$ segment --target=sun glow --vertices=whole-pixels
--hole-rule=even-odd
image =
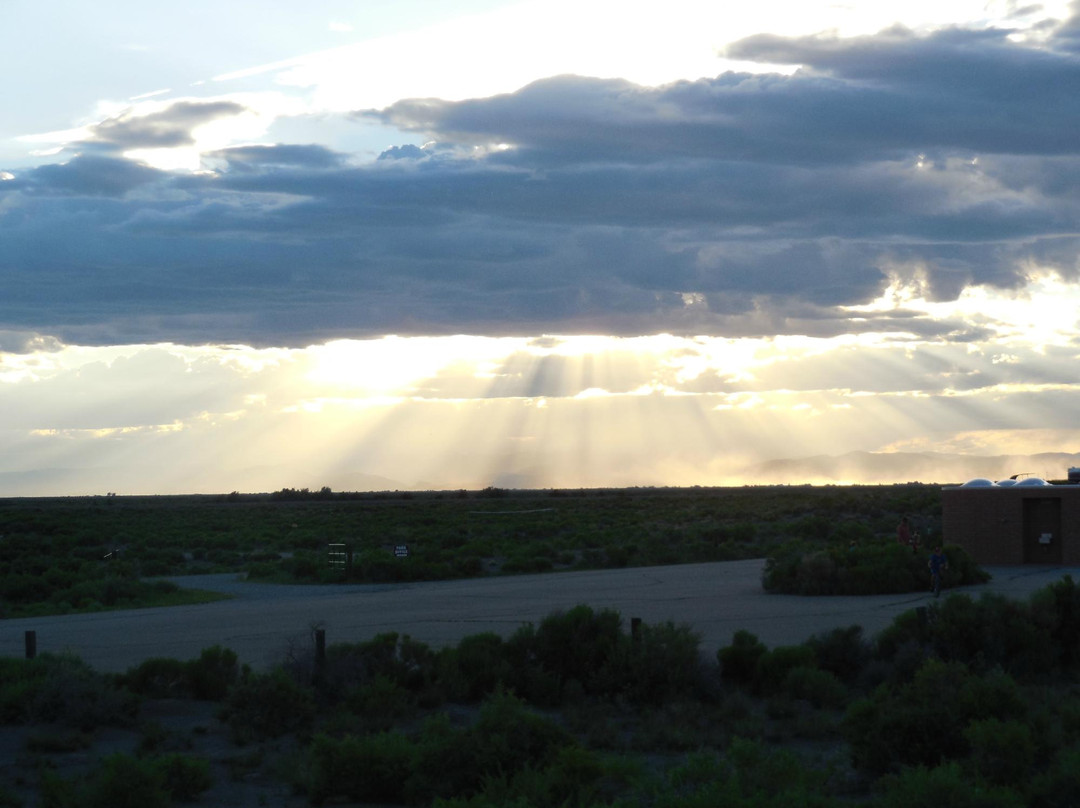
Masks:
[[[871,446],[884,453],[906,446],[948,446],[965,435],[981,435],[992,452],[995,433],[978,431],[988,419],[1008,427],[1001,445],[1016,445],[1038,411],[1045,434],[1064,435],[1076,384],[1023,377],[1037,353],[1030,344],[969,350],[967,346],[879,336],[742,340],[660,335],[635,338],[554,336],[531,339],[466,337],[342,340],[302,349],[156,345],[103,348],[74,347],[1,357],[6,396],[0,407],[7,426],[0,443],[11,458],[33,445],[35,457],[55,464],[72,463],[92,443],[108,464],[167,452],[169,483],[155,477],[152,490],[267,490],[304,484],[356,491],[371,488],[537,487],[739,483],[777,480],[760,462],[771,457],[837,455]],[[108,485],[109,489],[140,490],[137,475]],[[61,403],[72,399],[78,389],[79,413],[66,414]],[[126,401],[151,398],[132,411]]]
[[[929,287],[925,273],[916,268],[905,275],[894,273],[889,284],[879,298],[867,304],[843,307],[845,311],[873,314],[882,314],[902,310],[921,318],[940,320],[953,320],[989,329],[995,332],[995,341],[1000,345],[1016,344],[1027,345],[1042,350],[1051,345],[1067,344],[1076,339],[1080,330],[1080,283],[1067,281],[1057,272],[1050,270],[1032,270],[1021,286],[1015,289],[1005,289],[987,286],[968,286],[954,301],[928,301]]]

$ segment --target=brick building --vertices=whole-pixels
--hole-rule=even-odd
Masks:
[[[961,486],[942,489],[944,542],[963,547],[978,564],[1051,564],[1080,565],[1080,485],[1051,485],[1037,477],[1019,481],[1007,480],[996,483],[982,479],[970,481]]]

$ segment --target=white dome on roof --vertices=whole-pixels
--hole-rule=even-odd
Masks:
[[[985,478],[974,478],[964,483],[961,487],[968,488],[994,487],[995,483],[989,479]]]
[[[1050,484],[1044,479],[1036,477],[1031,477],[1018,481],[1016,484],[1017,486],[1030,487],[1049,486]]]
[[[1016,485],[1018,481],[1010,478],[1006,478],[997,482],[998,487],[1011,487]]]

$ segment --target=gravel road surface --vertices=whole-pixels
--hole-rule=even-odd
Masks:
[[[6,620],[0,621],[0,656],[23,656],[26,630],[36,631],[38,652],[71,650],[100,671],[123,671],[150,657],[194,658],[204,648],[218,643],[234,650],[242,661],[262,670],[282,660],[291,648],[310,647],[313,627],[324,627],[328,643],[365,641],[382,632],[397,631],[435,647],[451,645],[468,635],[491,630],[505,637],[527,622],[537,623],[551,612],[581,604],[618,610],[626,622],[636,616],[651,624],[667,620],[689,624],[702,635],[702,652],[711,655],[731,641],[732,634],[741,627],[755,633],[767,646],[800,643],[819,631],[859,624],[870,637],[890,624],[896,615],[933,600],[929,594],[852,597],[808,597],[766,594],[760,584],[763,560],[744,561],[386,585],[276,585],[243,582],[235,574],[192,576],[171,579],[185,586],[229,593],[233,599],[203,605]],[[1080,567],[987,567],[994,577],[990,583],[960,590],[972,594],[993,590],[1022,600],[1037,589],[1068,574],[1080,579]]]

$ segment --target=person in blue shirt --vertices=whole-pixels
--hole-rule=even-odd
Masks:
[[[948,561],[940,546],[936,546],[929,559],[928,566],[930,571],[931,581],[931,587],[935,597],[939,596],[941,587],[942,573],[948,566]]]

